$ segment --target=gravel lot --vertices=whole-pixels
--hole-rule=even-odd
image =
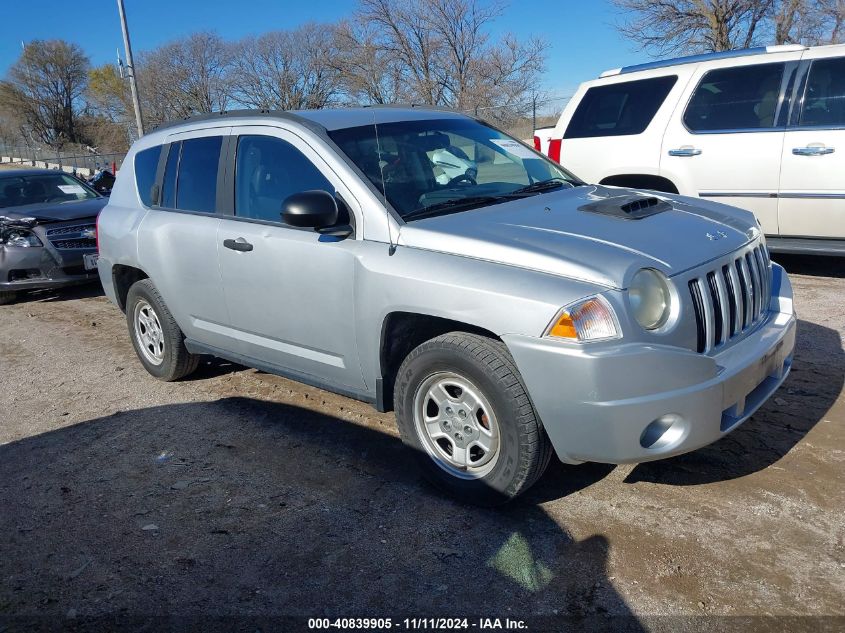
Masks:
[[[0,631],[64,625],[85,628],[190,628],[210,614],[222,630],[288,630],[305,627],[304,621],[266,620],[277,616],[472,617],[528,618],[532,630],[561,630],[579,616],[578,625],[643,630],[754,628],[819,631],[845,629],[845,352],[845,259],[780,258],[792,275],[800,321],[795,366],[785,386],[746,425],[715,445],[679,458],[638,466],[562,465],[555,461],[541,482],[524,498],[499,511],[465,507],[442,497],[418,479],[397,437],[392,414],[379,414],[367,405],[246,368],[212,359],[187,381],[165,385],[148,376],[134,357],[122,315],[93,287],[51,292],[0,310]],[[774,619],[706,618],[700,616],[780,616]],[[783,616],[839,616],[787,619]]]

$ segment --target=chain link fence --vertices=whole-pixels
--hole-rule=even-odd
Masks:
[[[495,124],[509,135],[527,142],[531,144],[534,130],[542,127],[553,126],[557,123],[561,113],[572,96],[564,96],[536,98],[514,104],[495,105],[466,110],[465,111]]]
[[[86,178],[91,177],[97,170],[106,169],[115,172],[120,169],[126,153],[99,153],[84,145],[67,146],[61,152],[51,148],[30,145],[12,144],[0,142],[0,166],[31,167],[62,170]],[[465,111],[487,120],[496,125],[512,136],[530,143],[535,129],[554,125],[571,96],[543,97],[539,96],[528,101],[475,108]]]

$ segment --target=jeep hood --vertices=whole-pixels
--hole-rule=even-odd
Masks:
[[[102,197],[91,199],[58,203],[44,203],[4,208],[0,208],[0,214],[14,219],[29,217],[35,218],[41,223],[92,218],[96,216],[108,201],[108,198]]]
[[[651,267],[671,276],[732,252],[761,235],[752,213],[709,201],[667,194],[590,185],[526,197],[462,212],[409,222],[401,228],[399,243],[406,246],[480,259],[531,269],[616,288],[624,288],[633,273],[641,267]],[[592,203],[633,198],[659,198],[661,211],[637,220],[579,209]]]

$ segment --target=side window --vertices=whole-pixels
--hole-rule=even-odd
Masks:
[[[677,75],[597,86],[588,89],[578,106],[564,134],[564,138],[577,138],[632,135],[643,133],[677,81]]]
[[[206,137],[183,140],[181,154],[179,161],[178,174],[176,188],[176,209],[213,213],[216,209],[217,176],[223,137],[219,136]]]
[[[155,182],[156,173],[161,150],[161,146],[157,146],[137,153],[134,159],[134,167],[136,180],[136,184],[142,203],[146,206],[152,206],[152,188]]]
[[[841,58],[819,59],[813,60],[808,77],[799,124],[803,126],[845,126],[845,58]]]
[[[241,136],[238,141],[235,178],[235,216],[279,222],[282,202],[290,195],[307,190],[320,189],[333,192],[334,188],[314,165],[298,150],[286,141],[268,136]]]
[[[182,142],[176,142],[170,144],[163,181],[160,205],[165,208],[175,208],[176,200],[176,178]]]
[[[777,108],[784,69],[783,62],[712,70],[705,74],[692,96],[684,114],[684,123],[692,132],[774,128],[774,119]]]

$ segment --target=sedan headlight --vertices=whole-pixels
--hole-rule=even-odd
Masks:
[[[42,246],[42,243],[36,235],[29,230],[14,228],[6,231],[0,234],[0,244],[7,246],[18,247],[33,247]]]
[[[655,269],[642,269],[634,275],[628,290],[630,304],[636,321],[646,330],[658,329],[668,321],[671,311],[672,299],[668,281],[664,275]]]
[[[562,309],[555,318],[547,329],[546,336],[584,342],[617,338],[621,335],[614,312],[607,300],[600,296],[595,296],[574,303]]]

